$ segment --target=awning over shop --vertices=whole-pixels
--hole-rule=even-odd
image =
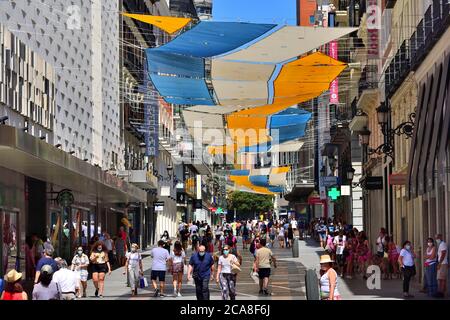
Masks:
[[[66,152],[51,145],[14,127],[4,125],[0,125],[0,166],[40,180],[55,184],[60,186],[86,195],[94,198],[98,197],[101,201],[112,203],[143,202],[147,202],[147,193],[143,190],[117,177],[102,171],[102,169],[94,166],[71,155]]]

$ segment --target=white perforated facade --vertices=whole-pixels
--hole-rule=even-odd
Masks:
[[[55,75],[55,116],[52,130],[53,144],[62,144],[62,149],[68,152],[73,151],[75,156],[108,169],[114,164],[120,169],[123,165],[123,143],[120,132],[119,75],[119,35],[118,2],[95,0],[88,1],[76,0],[69,1],[57,0],[26,0],[25,1],[0,1],[0,22],[24,44],[39,55],[53,68]]]

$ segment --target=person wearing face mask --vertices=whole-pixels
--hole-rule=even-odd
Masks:
[[[236,256],[230,253],[230,245],[225,245],[222,251],[222,254],[219,259],[218,264],[218,268],[216,278],[216,282],[220,284],[221,292],[223,300],[228,300],[229,297],[231,300],[235,300],[236,294],[236,274],[232,273],[232,269],[233,265],[241,266]]]
[[[436,234],[437,256],[437,273],[438,289],[438,293],[435,297],[445,297],[447,289],[448,265],[448,251],[447,244],[443,240],[443,236],[440,234]]]
[[[89,259],[87,255],[83,253],[83,248],[79,246],[75,255],[72,260],[71,269],[73,271],[75,271],[80,282],[79,288],[77,291],[77,298],[86,297],[86,292],[88,275],[88,271]],[[81,287],[83,292],[81,294]]]
[[[95,296],[100,296],[100,298],[103,298],[104,282],[106,273],[111,274],[111,267],[109,262],[107,250],[105,246],[102,241],[97,241],[92,248],[93,249],[90,255],[90,260],[92,264],[92,272],[93,270],[92,278],[96,289]]]
[[[429,296],[434,296],[437,291],[437,258],[436,247],[432,238],[427,238],[427,245],[424,264],[425,270],[425,292],[427,292]]]
[[[409,293],[410,281],[411,279],[416,273],[414,260],[416,256],[412,247],[410,241],[404,241],[403,248],[400,252],[399,260],[398,261],[400,265],[403,275],[403,296],[406,298],[410,298],[415,297]]]
[[[195,283],[197,300],[210,300],[209,281],[213,279],[214,269],[214,260],[210,253],[206,251],[206,246],[200,245],[197,252],[192,255],[190,259],[187,279],[189,282],[192,277]]]
[[[128,270],[129,276],[129,280],[132,293],[133,297],[137,295],[137,288],[139,284],[140,276],[143,276],[143,270],[142,259],[141,255],[138,251],[138,246],[135,242],[131,246],[131,252],[127,252],[126,257],[125,269],[123,272],[124,276]]]

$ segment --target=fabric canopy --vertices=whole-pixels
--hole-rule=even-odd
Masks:
[[[316,48],[357,30],[357,28],[333,28],[311,27],[285,26],[275,32],[243,49],[233,53],[221,55],[221,59],[227,60],[244,61],[250,61],[264,63],[280,63],[295,57],[306,53]]]
[[[183,33],[170,42],[152,50],[160,50],[197,57],[210,57],[231,51],[259,37],[277,25],[271,24],[261,24],[237,22],[202,21],[190,29]]]
[[[157,16],[140,14],[136,14],[122,13],[124,16],[141,21],[142,22],[154,25],[170,34],[172,34],[178,31],[187,25],[187,24],[193,20],[190,18],[182,18],[166,16]]]
[[[158,88],[159,93],[164,96],[166,102],[176,104],[193,104],[214,105],[214,103],[205,82],[202,80],[190,78],[184,78],[169,76],[164,76],[153,74],[150,75],[153,84]]]

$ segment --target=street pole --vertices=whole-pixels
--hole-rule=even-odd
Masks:
[[[236,208],[234,208],[234,222],[236,219]]]

